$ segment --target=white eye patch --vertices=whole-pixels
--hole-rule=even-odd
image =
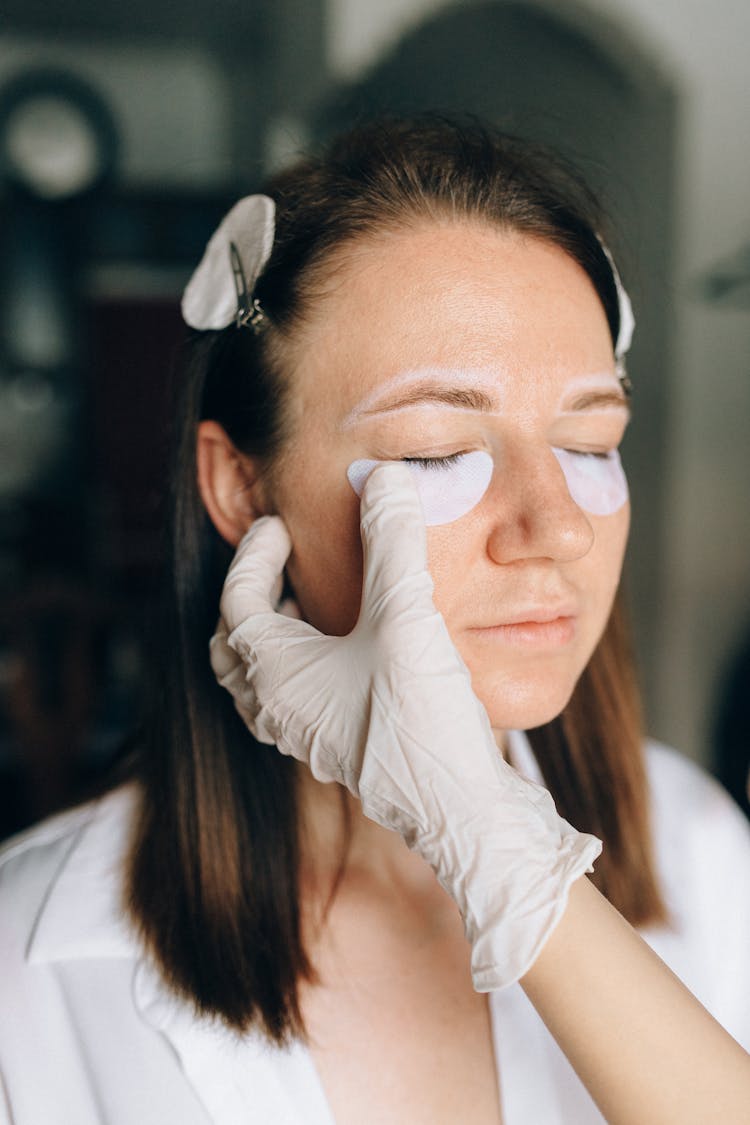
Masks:
[[[481,501],[489,486],[493,471],[493,458],[485,451],[473,451],[442,459],[417,460],[405,462],[413,474],[423,507],[426,525],[433,526],[454,522],[469,512]],[[375,467],[386,462],[375,460],[360,459],[348,466],[347,477],[356,494],[361,496],[366,480]]]
[[[593,515],[605,516],[614,514],[626,503],[629,494],[627,481],[617,449],[604,455],[576,452],[553,447],[553,452],[563,471],[570,495],[578,506]]]

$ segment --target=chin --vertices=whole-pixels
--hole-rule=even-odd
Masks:
[[[486,709],[493,730],[527,730],[546,724],[559,716],[570,700],[578,677],[567,676],[519,677],[476,674],[472,673],[472,685],[475,693]]]

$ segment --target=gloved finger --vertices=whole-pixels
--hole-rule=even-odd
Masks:
[[[256,691],[252,676],[248,676],[248,670],[243,660],[229,644],[226,626],[221,618],[210,642],[210,662],[218,683],[232,696],[236,710],[249,730],[258,741],[272,745],[276,738],[276,727],[268,722],[269,716],[264,709]]]
[[[240,542],[226,579],[221,597],[220,612],[229,634],[248,617],[254,614],[272,612],[279,590],[278,584],[291,549],[291,541],[285,525],[278,516],[268,516],[257,520]]]
[[[251,687],[246,684],[243,665],[241,659],[227,644],[227,631],[224,622],[220,619],[215,633],[209,643],[210,662],[218,683],[222,687],[232,695],[236,709],[251,733],[256,734],[255,719],[259,706]]]
[[[216,678],[220,683],[224,677],[230,674],[239,662],[239,658],[227,643],[228,631],[224,622],[220,617],[215,632],[209,643],[210,662]]]
[[[361,527],[364,555],[364,574],[363,605],[373,609],[382,599],[391,597],[396,588],[416,585],[410,579],[425,578],[424,586],[431,593],[432,588],[427,571],[426,536],[424,516],[418,492],[411,473],[406,465],[394,462],[375,468],[365,483],[361,504]]]

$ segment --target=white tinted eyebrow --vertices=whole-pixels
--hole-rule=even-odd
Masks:
[[[602,412],[623,410],[630,416],[630,403],[616,374],[608,371],[582,373],[571,378],[562,393],[558,408],[560,414],[577,414],[585,412]]]
[[[563,413],[576,413],[605,411],[615,409],[624,410],[629,416],[631,412],[629,401],[622,390],[613,388],[609,389],[601,388],[584,391],[567,403],[564,409]]]
[[[496,412],[496,402],[482,390],[469,388],[425,385],[396,393],[376,406],[358,411],[357,418],[367,417],[377,414],[387,413],[424,404],[443,405],[457,409],[470,410],[486,413]]]
[[[340,428],[346,429],[364,419],[377,415],[427,405],[486,413],[498,413],[500,409],[497,384],[484,372],[432,371],[413,372],[397,376],[367,396],[350,411],[342,421]]]

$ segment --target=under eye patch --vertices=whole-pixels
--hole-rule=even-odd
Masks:
[[[405,461],[414,476],[428,526],[436,526],[456,521],[477,506],[487,491],[493,472],[493,459],[485,451],[474,451],[447,458]],[[617,449],[603,455],[567,450],[553,447],[553,452],[564,473],[569,493],[576,504],[590,514],[601,516],[615,514],[626,502],[629,496],[627,481]],[[347,477],[356,494],[360,497],[370,472],[383,461],[367,459],[353,461],[347,471]]]
[[[626,503],[629,494],[627,481],[617,449],[603,455],[578,452],[553,447],[553,452],[563,471],[570,495],[578,506],[593,515],[605,516],[614,514]]]
[[[450,523],[461,518],[479,504],[489,486],[493,471],[493,458],[485,451],[474,451],[443,459],[415,460],[405,462],[413,474],[423,507],[426,525],[433,526]],[[352,462],[347,471],[347,477],[356,494],[361,496],[367,478],[375,467],[386,462],[376,460],[362,459]]]

